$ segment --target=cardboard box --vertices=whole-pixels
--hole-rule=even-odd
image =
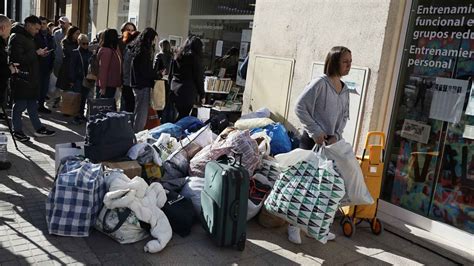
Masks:
[[[103,164],[109,168],[115,169],[119,169],[123,170],[124,174],[128,176],[131,180],[132,179],[136,176],[140,176],[141,177],[142,172],[142,168],[140,164],[139,165],[137,161],[124,161],[120,162],[103,162]]]
[[[57,171],[59,167],[60,163],[60,161],[64,158],[68,156],[74,156],[79,155],[84,156],[84,142],[69,142],[71,143],[67,143],[57,144],[55,147],[55,170]]]

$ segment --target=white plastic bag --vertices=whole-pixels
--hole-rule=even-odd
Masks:
[[[261,201],[258,205],[253,202],[253,201],[249,199],[248,201],[247,220],[248,221],[257,215],[263,206],[264,202],[264,200]],[[267,185],[271,187],[273,187],[273,185],[266,177],[262,175],[257,173],[252,178],[256,180],[265,185]]]
[[[263,160],[264,155],[265,156],[269,156],[270,154],[271,149],[270,145],[271,139],[264,131],[260,131],[251,135],[251,138],[257,141],[259,153]]]
[[[200,213],[201,211],[201,192],[204,188],[204,186],[205,178],[197,177],[187,177],[188,182],[184,185],[180,193],[182,196],[191,200],[195,209],[196,213]]]
[[[368,190],[364,180],[364,176],[352,148],[352,145],[341,138],[341,140],[329,146],[325,146],[323,151],[327,158],[335,162],[336,169],[344,180],[346,190],[346,194],[341,201],[341,205],[362,205],[375,203]]]
[[[178,141],[169,134],[167,133],[162,133],[159,138],[153,145],[154,146],[159,150],[160,156],[162,161],[164,161],[174,152],[178,149]]]
[[[96,221],[95,228],[100,231],[107,235],[121,244],[126,244],[138,242],[148,237],[149,235],[147,231],[140,226],[140,222],[134,213],[129,210],[125,208],[109,209],[104,206],[101,211]]]
[[[279,154],[274,157],[277,161],[279,166],[283,169],[283,168],[287,168],[298,163],[298,162],[303,161],[310,162],[314,164],[314,165],[318,165],[319,159],[315,152],[311,150],[306,150],[298,148],[287,153]]]
[[[84,142],[77,142],[75,143],[67,143],[57,144],[55,147],[55,170],[57,171],[59,167],[61,160],[66,157],[71,156],[81,155],[84,156]]]

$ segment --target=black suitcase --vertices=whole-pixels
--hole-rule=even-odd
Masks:
[[[221,158],[217,161],[211,161],[206,165],[205,174],[205,184],[204,189],[201,193],[201,217],[204,228],[210,235],[214,242],[219,246],[235,246],[241,251],[245,249],[248,201],[249,181],[249,172],[232,158]]]

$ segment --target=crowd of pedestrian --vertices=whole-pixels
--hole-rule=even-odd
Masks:
[[[160,112],[161,115],[171,116],[171,123],[182,117],[189,115],[194,103],[204,98],[204,73],[202,65],[202,43],[198,37],[191,36],[182,48],[172,51],[168,40],[159,41],[159,52],[157,45],[159,40],[157,32],[149,27],[139,31],[133,23],[127,22],[122,25],[119,32],[115,29],[108,28],[98,32],[93,41],[77,27],[71,24],[67,17],[60,17],[56,24],[44,17],[30,16],[24,19],[24,23],[13,22],[5,16],[0,15],[1,51],[1,67],[9,70],[2,72],[0,88],[3,96],[0,100],[5,104],[10,100],[12,104],[12,113],[13,135],[16,140],[23,142],[29,141],[30,137],[23,132],[21,119],[23,112],[27,109],[29,118],[35,130],[34,137],[54,136],[55,132],[46,128],[41,122],[38,113],[49,114],[55,108],[59,107],[61,99],[60,92],[74,92],[80,94],[80,111],[68,121],[74,125],[86,123],[86,108],[88,99],[97,98],[115,98],[118,102],[116,109],[134,113],[134,130],[138,132],[144,129],[147,119],[151,91],[156,80],[165,79],[167,104],[171,113]],[[47,100],[52,100],[51,108],[46,105]]]

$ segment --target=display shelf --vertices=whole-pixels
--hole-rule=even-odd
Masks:
[[[205,90],[205,93],[209,93],[220,94],[229,94],[229,92],[227,91],[211,91]]]

